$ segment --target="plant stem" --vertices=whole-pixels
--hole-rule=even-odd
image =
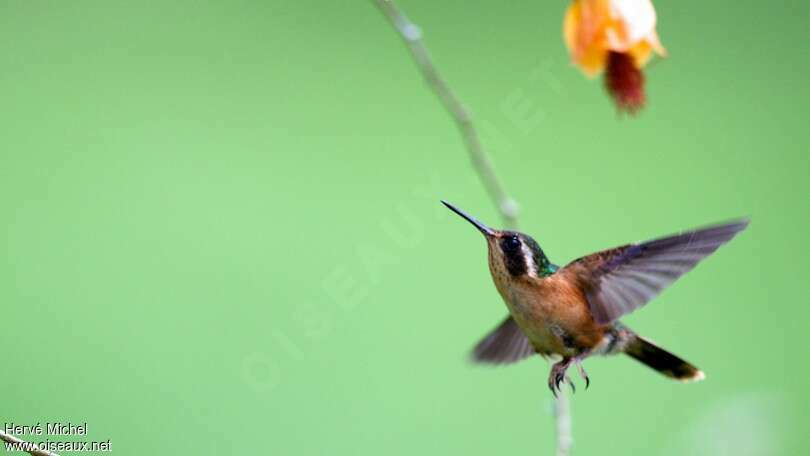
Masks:
[[[566,391],[561,391],[555,401],[554,404],[555,429],[556,433],[556,456],[569,456],[573,442],[572,431],[572,424],[569,401]]]
[[[405,42],[417,66],[428,84],[456,123],[468,152],[473,165],[490,196],[494,202],[506,226],[513,229],[517,227],[518,205],[507,193],[504,186],[496,174],[491,160],[482,145],[478,131],[471,118],[470,114],[438,71],[433,62],[427,49],[422,40],[420,28],[406,17],[391,0],[372,0],[383,13]]]
[[[416,65],[430,87],[454,121],[459,130],[473,165],[486,189],[496,206],[507,228],[517,228],[518,205],[507,193],[504,186],[496,174],[492,162],[480,141],[480,137],[468,111],[438,71],[423,41],[420,28],[405,16],[392,0],[371,0],[382,12],[404,41]],[[571,430],[571,417],[568,397],[562,391],[554,403],[554,413],[556,437],[556,456],[568,456],[573,442]]]
[[[10,444],[17,444],[20,450],[22,450],[32,455],[37,456],[58,456],[57,454],[53,453],[40,449],[37,445],[28,443],[12,435],[6,433],[2,430],[0,430],[0,440],[1,440]]]

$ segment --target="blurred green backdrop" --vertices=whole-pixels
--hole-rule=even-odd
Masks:
[[[66,2],[3,1],[0,10],[0,234],[0,303],[3,356],[0,421],[28,424],[70,420],[89,423],[88,440],[110,440],[117,454],[550,454],[554,445],[546,364],[539,359],[500,369],[474,368],[464,361],[468,349],[506,313],[486,270],[485,247],[480,235],[438,204],[444,197],[497,226],[497,214],[474,176],[454,127],[420,79],[402,44],[370,1],[127,2],[106,0]],[[708,381],[690,386],[673,383],[626,358],[594,359],[586,363],[594,384],[572,399],[576,455],[794,455],[807,449],[810,422],[806,338],[810,316],[807,287],[809,214],[810,8],[805,2],[658,2],[659,32],[671,55],[648,68],[649,106],[636,118],[618,117],[598,81],[589,81],[570,65],[561,40],[563,2],[402,0],[401,6],[422,27],[437,63],[475,115],[501,175],[522,207],[522,225],[558,264],[599,249],[741,215],[754,218],[748,231],[625,322],[705,369]]]

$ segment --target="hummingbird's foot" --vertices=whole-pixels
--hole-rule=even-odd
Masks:
[[[577,367],[580,377],[584,379],[586,384],[585,389],[587,390],[589,386],[590,382],[589,378],[581,363],[582,361],[579,359],[575,359],[575,363]]]
[[[562,358],[564,359],[554,364],[553,364],[549,375],[548,384],[549,388],[556,398],[558,391],[561,391],[560,384],[564,383],[569,383],[574,390],[573,382],[566,376],[566,372],[572,361],[572,358]]]

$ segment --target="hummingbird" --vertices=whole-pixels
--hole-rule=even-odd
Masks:
[[[474,347],[471,358],[476,363],[499,364],[514,363],[535,354],[548,358],[562,358],[552,365],[548,380],[549,389],[556,397],[561,384],[568,384],[575,392],[575,386],[567,374],[568,367],[575,365],[587,388],[591,381],[581,363],[590,356],[624,353],[666,376],[679,381],[697,381],[705,378],[704,373],[692,364],[640,336],[620,322],[619,318],[646,304],[677,279],[748,226],[749,220],[744,218],[642,242],[631,243],[578,258],[563,267],[551,263],[537,242],[528,235],[517,231],[492,229],[448,202],[442,201],[444,205],[476,227],[484,236],[487,243],[489,269],[496,288],[509,310],[509,315]]]

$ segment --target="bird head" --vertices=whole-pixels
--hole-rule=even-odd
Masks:
[[[478,229],[484,236],[488,245],[490,269],[494,277],[515,278],[525,276],[542,277],[552,274],[556,268],[551,264],[538,244],[531,236],[517,231],[492,229],[464,211],[445,201],[441,201],[444,205]]]

